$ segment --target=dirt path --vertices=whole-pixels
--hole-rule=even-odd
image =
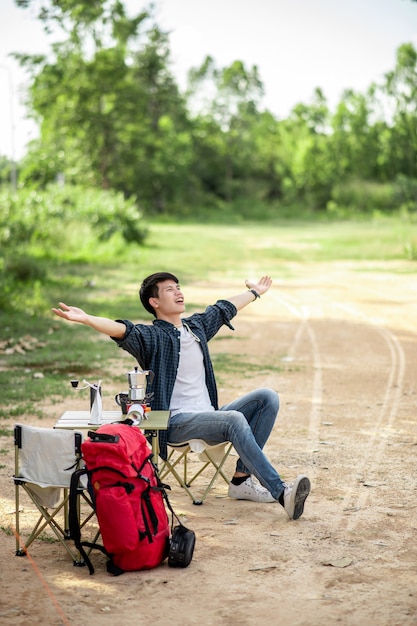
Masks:
[[[171,501],[197,535],[196,553],[188,570],[172,570],[165,565],[152,571],[133,573],[114,578],[105,573],[102,557],[96,557],[96,574],[91,578],[85,568],[74,568],[63,551],[54,544],[38,541],[31,551],[31,559],[14,557],[14,537],[1,531],[0,544],[2,554],[0,620],[3,625],[88,623],[92,626],[131,624],[241,626],[281,623],[290,626],[321,626],[325,624],[396,626],[417,625],[417,351],[417,284],[414,266],[404,264],[381,267],[351,264],[291,268],[286,279],[276,280],[273,291],[235,318],[235,341],[227,330],[213,344],[212,353],[232,352],[247,355],[248,363],[259,363],[259,371],[221,381],[220,394],[223,402],[257,386],[271,386],[280,393],[281,409],[266,452],[283,477],[289,481],[299,473],[308,473],[313,487],[303,518],[291,523],[279,505],[232,501],[226,497],[226,485],[219,483],[202,507],[196,507],[174,486]],[[1,471],[2,492],[0,513],[2,529],[13,526],[13,455],[11,450]],[[186,296],[207,301],[219,293],[202,286]],[[49,427],[67,406],[54,406],[42,424]],[[107,408],[113,408],[109,384]],[[31,416],[22,416],[25,422],[36,423]],[[4,437],[0,447],[11,446]],[[23,507],[30,520],[30,505]],[[224,295],[230,294],[230,286],[225,285]],[[227,467],[232,473],[234,457]]]

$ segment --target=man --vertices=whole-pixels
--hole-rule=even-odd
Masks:
[[[310,491],[310,480],[301,474],[291,485],[284,483],[265,455],[263,449],[273,428],[279,408],[279,399],[276,392],[266,388],[253,391],[219,409],[215,378],[207,344],[224,324],[233,330],[230,321],[241,309],[259,298],[269,290],[272,282],[270,276],[263,276],[257,283],[246,281],[247,291],[223,300],[219,300],[203,312],[182,318],[185,308],[185,301],[177,277],[170,273],[159,272],[144,279],[139,292],[140,299],[145,309],[157,318],[151,324],[134,324],[128,320],[112,320],[87,314],[81,309],[60,303],[60,308],[52,309],[55,314],[67,320],[81,323],[109,336],[122,348],[136,358],[141,368],[154,372],[154,378],[148,391],[153,392],[152,406],[153,410],[170,410],[166,440],[172,443],[179,443],[192,439],[204,439],[210,446],[230,440],[239,456],[228,493],[230,497],[261,502],[279,502],[291,519],[298,519],[303,513],[305,501]]]

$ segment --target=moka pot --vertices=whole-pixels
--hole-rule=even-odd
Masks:
[[[149,376],[149,382],[152,382],[154,375],[152,371],[148,370],[143,371],[136,367],[127,373],[129,388],[129,404],[137,403],[142,404],[146,398],[147,388],[147,381]]]

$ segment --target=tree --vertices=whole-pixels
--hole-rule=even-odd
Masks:
[[[212,58],[208,55],[200,67],[191,69],[188,76],[188,98],[191,109],[195,111],[199,109],[195,119],[196,132],[194,138],[196,149],[195,167],[198,175],[204,182],[205,188],[228,202],[236,198],[237,188],[252,175],[251,166],[254,156],[255,137],[252,131],[258,112],[258,106],[263,93],[263,86],[256,65],[248,70],[242,61],[234,61],[229,67],[218,69]],[[210,167],[206,167],[209,158]]]
[[[373,123],[374,110],[372,106],[372,100],[370,91],[366,96],[352,90],[346,90],[343,94],[341,99],[332,118],[331,123],[333,132],[329,140],[331,148],[331,154],[337,166],[337,175],[339,180],[350,178],[374,180],[378,179],[378,168],[377,161],[380,148],[377,128]]]
[[[124,175],[129,192],[135,193],[153,212],[160,213],[165,211],[168,205],[181,202],[178,197],[187,186],[186,173],[191,161],[191,138],[189,132],[189,124],[184,100],[180,95],[176,84],[169,69],[169,61],[170,53],[166,35],[155,25],[148,34],[148,43],[133,55],[129,76],[133,89],[137,91],[135,99],[129,98],[125,100],[132,109],[129,122],[121,132],[126,146],[130,147],[129,158],[124,171],[129,173],[129,179]]]
[[[113,123],[119,119],[121,94],[125,91],[124,81],[127,71],[125,58],[129,39],[135,36],[139,27],[148,16],[145,12],[128,21],[122,3],[110,0],[83,2],[72,0],[54,0],[50,2],[38,0],[39,18],[44,24],[45,30],[50,33],[55,25],[67,36],[66,40],[53,44],[49,57],[24,56],[18,55],[19,60],[32,72],[33,79],[29,102],[33,115],[40,125],[41,136],[40,145],[35,145],[36,153],[42,152],[49,174],[38,176],[43,181],[56,173],[57,155],[59,155],[59,167],[64,168],[67,178],[87,179],[105,188],[109,186],[109,170],[112,164],[109,158],[110,146],[114,148]],[[18,2],[22,7],[34,4],[31,0]]]
[[[331,187],[334,181],[334,163],[329,157],[328,146],[330,130],[329,121],[329,112],[326,99],[321,89],[316,89],[313,95],[312,103],[308,105],[300,103],[293,108],[288,119],[281,122],[280,127],[281,144],[280,149],[286,165],[286,176],[284,182],[284,196],[289,201],[307,201],[309,206],[316,209],[324,207],[330,194]]]
[[[120,190],[126,195],[135,194],[148,210],[160,212],[176,197],[181,165],[188,168],[185,106],[169,69],[169,51],[166,34],[153,24],[151,13],[143,12],[132,18],[127,17],[123,3],[111,0],[80,2],[73,0],[56,0],[51,4],[44,3],[41,14],[44,24],[58,23],[68,34],[67,40],[53,46],[53,59],[21,57],[22,62],[31,67],[34,75],[29,101],[41,128],[41,140],[33,145],[23,175],[44,184],[55,177],[58,172],[64,172],[67,181],[75,181]]]
[[[333,114],[329,110],[323,91],[316,89],[311,102],[296,104],[287,119],[279,120],[262,107],[263,86],[257,66],[248,67],[238,60],[220,69],[209,55],[200,66],[190,70],[187,91],[181,93],[171,72],[168,35],[155,24],[152,8],[129,17],[122,0],[18,0],[17,5],[37,7],[46,31],[62,34],[61,41],[52,45],[49,56],[18,56],[33,74],[28,103],[40,127],[40,139],[33,142],[22,166],[21,181],[43,187],[58,177],[67,181],[119,191],[126,197],[137,197],[142,208],[152,214],[190,214],[197,207],[252,206],[252,201],[306,205],[315,209],[325,207],[335,184],[357,180],[387,182],[402,174],[411,180],[417,177],[417,55],[411,43],[399,47],[395,69],[386,75],[382,85],[372,85],[365,94],[346,89]],[[388,102],[388,112],[382,108]]]
[[[10,186],[11,190],[15,189],[16,184],[17,170],[17,163],[5,156],[0,156],[0,186]]]
[[[401,173],[417,179],[417,52],[411,43],[400,46],[397,51],[395,69],[385,75],[384,91],[390,100],[392,116],[391,149],[393,157],[392,162],[397,173]]]

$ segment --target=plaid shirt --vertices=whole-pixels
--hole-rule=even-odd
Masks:
[[[180,349],[180,332],[174,325],[163,320],[155,319],[152,324],[134,324],[128,320],[116,320],[126,325],[126,334],[122,339],[112,338],[118,345],[135,357],[143,370],[151,370],[154,374],[153,382],[147,384],[147,392],[154,393],[151,404],[153,410],[168,410],[178,369]],[[206,383],[213,408],[218,409],[218,399],[216,383],[212,364],[207,344],[210,339],[215,336],[221,327],[225,325],[234,330],[229,321],[238,313],[235,305],[227,300],[220,300],[210,306],[202,313],[196,313],[182,320],[199,339],[203,355],[206,378]]]

